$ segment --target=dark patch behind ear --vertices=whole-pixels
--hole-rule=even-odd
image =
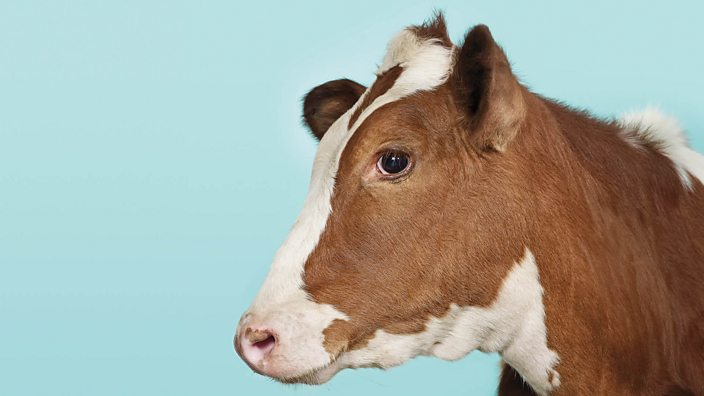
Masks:
[[[354,105],[367,88],[349,79],[341,79],[327,82],[316,87],[305,96],[303,106],[303,114],[305,122],[314,136],[320,141],[324,134],[337,119]]]
[[[458,104],[465,112],[473,139],[478,148],[504,151],[517,132],[519,126],[525,115],[525,104],[522,97],[522,88],[513,74],[508,60],[502,50],[495,42],[488,28],[484,25],[477,25],[468,33],[462,46],[459,51],[452,77],[452,84]]]

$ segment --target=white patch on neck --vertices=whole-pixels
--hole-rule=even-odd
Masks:
[[[387,368],[399,365],[418,355],[430,355],[447,360],[457,360],[476,349],[486,352],[499,352],[506,363],[513,367],[538,395],[546,395],[560,386],[560,377],[555,368],[559,361],[558,355],[547,346],[547,334],[543,301],[543,292],[535,259],[530,250],[526,249],[525,256],[515,265],[504,280],[498,295],[492,305],[486,308],[451,306],[449,312],[441,318],[431,318],[426,325],[426,330],[415,334],[397,335],[378,330],[365,348],[344,353],[326,369],[317,374],[322,383],[339,370],[348,367],[378,367]]]
[[[642,111],[626,113],[617,121],[623,130],[622,137],[630,144],[636,147],[641,147],[641,142],[637,139],[654,144],[661,152],[671,160],[685,188],[691,191],[693,187],[690,175],[693,175],[704,184],[704,156],[694,151],[688,147],[686,136],[682,128],[677,120],[662,113],[658,108],[648,107]]]
[[[318,243],[332,210],[331,203],[340,157],[348,141],[362,122],[379,107],[407,96],[415,92],[432,89],[443,83],[449,74],[452,58],[452,50],[438,45],[433,41],[410,40],[410,31],[405,30],[396,37],[404,36],[402,40],[393,39],[388,52],[396,55],[387,55],[384,62],[399,62],[404,69],[393,86],[363,111],[352,127],[348,128],[350,118],[369,91],[365,92],[358,102],[332,125],[321,140],[315,157],[309,190],[302,210],[287,239],[277,252],[263,285],[240,326],[246,326],[252,321],[268,324],[273,323],[279,325],[280,344],[279,349],[296,358],[300,365],[326,365],[330,358],[323,347],[322,332],[335,319],[347,320],[346,316],[332,306],[314,303],[302,288],[305,262]],[[284,339],[287,335],[296,339]]]

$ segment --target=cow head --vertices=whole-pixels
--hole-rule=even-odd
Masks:
[[[258,296],[240,321],[235,338],[236,350],[253,370],[284,382],[322,383],[346,367],[391,367],[422,353],[455,360],[475,349],[499,350],[503,341],[493,331],[526,309],[524,298],[501,295],[515,268],[524,269],[521,276],[536,278],[534,267],[516,265],[532,258],[523,239],[526,224],[520,184],[529,174],[513,139],[525,128],[528,104],[532,97],[517,81],[504,54],[484,25],[472,28],[459,48],[451,44],[441,14],[426,24],[405,29],[391,40],[375,81],[369,88],[348,80],[331,81],[314,88],[304,99],[304,118],[319,142],[310,187],[302,212],[276,256]],[[501,309],[491,311],[502,297]]]

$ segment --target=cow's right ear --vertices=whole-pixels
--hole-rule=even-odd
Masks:
[[[365,92],[366,88],[362,85],[348,79],[341,79],[327,82],[312,89],[304,98],[303,110],[303,114],[305,122],[314,136],[320,141],[324,134],[334,122],[355,104],[361,95]]]
[[[525,117],[526,107],[523,97],[523,89],[511,69],[509,61],[503,51],[494,40],[488,28],[483,25],[478,25],[467,34],[464,43],[457,54],[452,77],[455,96],[463,111],[474,143],[480,150],[505,151],[509,143],[513,139]]]

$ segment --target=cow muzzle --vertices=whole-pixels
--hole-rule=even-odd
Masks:
[[[245,363],[254,371],[260,374],[272,377],[276,376],[276,367],[275,362],[278,351],[275,351],[279,343],[279,337],[277,332],[273,328],[262,323],[251,322],[251,314],[246,314],[241,320],[236,332],[234,342],[236,352]]]
[[[282,382],[298,382],[317,383],[326,380],[316,374],[331,363],[334,358],[325,348],[323,331],[329,322],[321,317],[321,309],[309,310],[300,310],[298,305],[285,304],[272,311],[251,311],[242,317],[236,331],[234,342],[236,352],[249,367],[254,371]]]

